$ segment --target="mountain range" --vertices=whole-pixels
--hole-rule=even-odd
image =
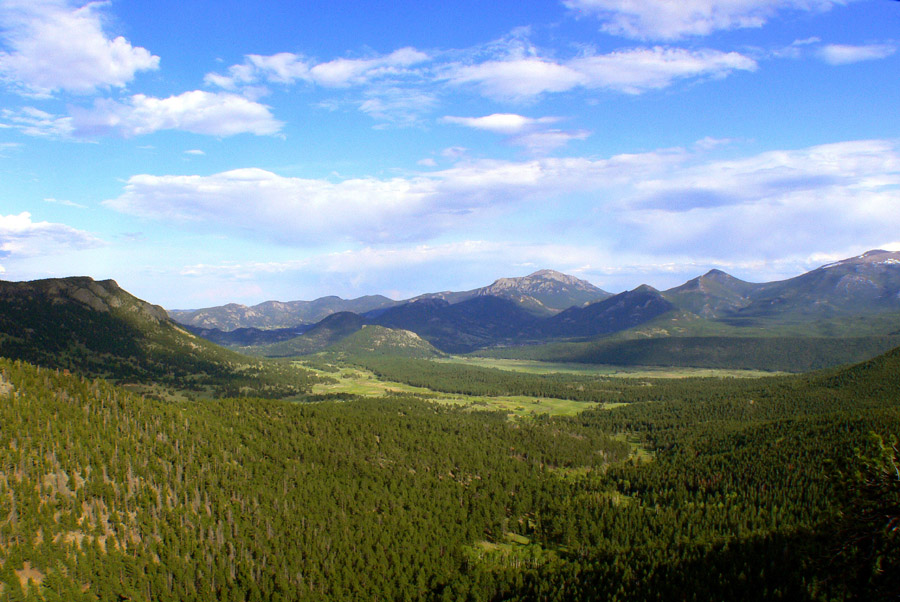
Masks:
[[[571,276],[545,269],[522,278],[503,278],[486,287],[466,291],[426,294],[401,302],[373,296],[346,301],[332,296],[309,302],[271,302],[250,308],[232,305],[184,313],[166,311],[129,294],[111,280],[97,281],[84,277],[0,283],[0,355],[130,382],[165,382],[202,393],[229,386],[232,394],[283,395],[308,391],[312,378],[246,356],[290,357],[330,350],[346,354],[358,347],[360,352],[433,354],[474,352],[502,357],[594,363],[736,367],[799,371],[865,359],[900,344],[900,253],[876,250],[822,267],[788,280],[750,284],[716,269],[663,292],[646,285],[614,295]],[[318,322],[287,323],[290,308],[298,316],[300,311],[327,313]],[[233,330],[176,323],[172,317],[211,324],[232,324]],[[251,312],[257,324],[289,324],[283,328],[259,328],[240,321]]]
[[[491,296],[510,300],[536,315],[551,315],[576,305],[582,305],[606,298],[612,295],[583,280],[552,270],[541,270],[524,277],[498,279],[491,285],[471,290],[458,292],[448,291],[424,294],[405,301],[396,301],[380,295],[371,295],[348,300],[335,296],[328,296],[309,301],[268,301],[252,306],[248,306],[232,303],[222,306],[190,310],[170,310],[169,315],[176,321],[186,325],[210,330],[215,329],[226,332],[242,328],[271,329],[294,328],[315,324],[331,314],[342,312],[364,314],[426,299],[438,299],[453,304],[479,297]],[[246,336],[253,337],[249,331]]]
[[[461,353],[492,347],[516,347],[564,341],[581,342],[623,333],[630,338],[654,338],[670,336],[839,336],[900,334],[900,324],[892,314],[900,312],[900,253],[878,250],[830,264],[791,279],[766,283],[749,283],[714,269],[677,287],[662,291],[646,285],[614,295],[575,277],[544,269],[522,278],[502,278],[488,286],[468,291],[425,294],[405,301],[381,302],[366,311],[346,312],[335,302],[332,315],[314,324],[293,324],[290,328],[273,330],[196,328],[194,318],[185,324],[194,332],[215,342],[270,356],[289,356],[318,352],[367,324],[412,331],[444,352]],[[231,306],[201,310],[207,323]],[[324,300],[319,300],[305,303],[326,307]],[[177,320],[185,314],[169,313]]]

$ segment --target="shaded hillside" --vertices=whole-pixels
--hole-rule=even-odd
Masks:
[[[163,309],[140,300],[123,290],[112,280],[96,282],[89,278],[78,277],[18,283],[0,281],[0,355],[51,367],[128,382],[160,383],[182,389],[204,391],[213,388],[221,392],[244,393],[267,396],[291,395],[305,391],[315,379],[310,373],[273,363],[252,360],[192,335],[170,320]]]
[[[532,336],[535,326],[539,320],[533,314],[511,301],[497,297],[479,296],[454,304],[438,299],[423,299],[384,311],[371,320],[377,325],[412,331],[443,351],[454,353],[470,351],[478,348]]]
[[[660,295],[658,291],[647,285],[580,308],[571,308],[545,321],[540,327],[541,332],[548,338],[579,338],[593,337],[620,331],[643,323],[672,310],[674,306]]]
[[[742,305],[719,312],[716,316],[726,322],[741,326],[747,325],[789,323],[795,321],[805,322],[833,318],[900,311],[900,252],[875,250],[856,257],[829,264],[791,279],[753,286]]]
[[[562,343],[484,350],[477,352],[481,356],[556,362],[567,362],[624,366],[664,366],[802,372],[862,361],[900,345],[900,336],[879,336],[846,338],[830,337],[791,337],[771,336],[757,337],[709,336],[699,337],[682,336],[634,339],[601,339],[596,341],[577,343]]]
[[[689,311],[705,318],[716,318],[735,311],[747,306],[751,302],[750,297],[761,285],[746,282],[733,277],[726,273],[719,270],[711,270],[705,274],[691,280],[680,286],[664,291],[661,295],[680,309]]]
[[[247,350],[254,354],[269,357],[287,357],[308,354],[318,352],[358,331],[363,327],[365,320],[359,315],[349,312],[338,312],[325,318],[299,336],[294,337],[276,343],[257,346]]]
[[[238,328],[234,330],[224,331],[217,328],[204,328],[182,324],[183,328],[189,332],[219,345],[231,347],[261,346],[288,340],[299,336],[311,329],[313,325],[304,325],[287,328],[267,329],[261,329],[253,327],[247,328]]]

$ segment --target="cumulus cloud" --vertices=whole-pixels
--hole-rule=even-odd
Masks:
[[[489,224],[513,224],[520,217],[548,210],[547,219],[532,240],[546,243],[563,235],[574,244],[579,239],[618,251],[636,248],[669,256],[702,256],[732,260],[805,254],[821,250],[822,240],[834,248],[853,248],[866,240],[893,240],[900,227],[900,148],[896,142],[874,140],[837,143],[795,150],[773,151],[739,159],[711,161],[692,151],[673,149],[604,158],[539,158],[521,161],[462,160],[451,168],[390,179],[365,178],[336,181],[290,178],[257,169],[236,170],[208,176],[133,176],[120,197],[105,202],[108,208],[197,230],[271,239],[291,246],[313,248],[327,241],[379,249],[414,243],[428,245],[439,236],[470,235]]]
[[[243,133],[266,135],[277,133],[283,124],[274,118],[268,107],[239,95],[230,93],[213,93],[196,90],[165,98],[156,98],[138,94],[123,102],[106,99],[98,99],[91,110],[79,109],[73,110],[72,128],[76,135],[85,136],[116,134],[129,137],[147,134],[162,130],[180,130],[200,134],[219,136],[230,136]]]
[[[224,172],[210,176],[162,176],[140,175],[130,177],[123,196],[105,202],[106,206],[122,212],[207,229],[226,229],[250,236],[261,236],[288,244],[303,246],[318,244],[328,239],[349,237],[374,242],[391,239],[423,236],[435,226],[439,216],[428,222],[420,219],[427,209],[439,209],[428,206],[424,199],[433,193],[427,180],[406,179],[380,180],[373,178],[354,179],[333,183],[328,181],[283,177],[262,169],[248,168]]]
[[[30,212],[23,212],[17,215],[0,215],[0,256],[17,258],[50,255],[103,246],[103,242],[89,233],[63,224],[47,222],[33,222]]]
[[[704,36],[720,30],[761,27],[779,12],[788,10],[803,11],[817,10],[822,11],[853,0],[678,0],[563,0],[566,6],[577,13],[595,16],[601,20],[603,30],[612,34],[636,39],[673,40],[691,36]]]
[[[883,44],[862,45],[858,46],[848,45],[830,44],[821,48],[818,53],[819,58],[832,65],[842,65],[871,60],[876,60],[886,58],[896,52],[897,48],[893,45]]]
[[[208,176],[164,176],[138,175],[130,178],[121,197],[104,202],[107,207],[126,213],[202,229],[226,229],[248,236],[262,236],[292,245],[305,246],[336,238],[366,243],[423,240],[530,199],[604,187],[645,173],[667,161],[665,152],[640,155],[622,155],[603,160],[546,158],[523,162],[487,161],[468,163],[407,178],[358,178],[338,182],[284,177],[268,171],[253,168],[234,170]]]
[[[4,0],[0,5],[0,23],[4,29],[0,36],[9,50],[0,52],[0,76],[20,91],[44,97],[57,91],[89,93],[99,88],[125,86],[140,71],[158,69],[159,59],[144,48],[132,46],[123,36],[111,38],[104,32],[102,10],[108,3],[92,2],[77,8],[65,0]]]
[[[728,246],[732,255],[775,257],[820,250],[824,240],[832,248],[852,248],[865,240],[884,240],[900,227],[900,214],[895,210],[900,203],[900,148],[892,142],[874,140],[838,143],[791,151],[774,151],[739,160],[712,162],[685,168],[658,178],[635,184],[623,218],[642,235],[637,239],[646,248],[670,252],[723,253],[717,247]]]

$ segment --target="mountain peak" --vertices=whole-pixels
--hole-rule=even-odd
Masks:
[[[724,271],[714,268],[705,273],[702,277],[709,278],[719,279],[726,278],[732,278],[732,276]]]
[[[551,269],[542,269],[528,275],[526,278],[533,279],[542,278],[540,279],[554,280],[570,284],[585,282],[573,276]]]
[[[630,292],[637,293],[659,293],[658,289],[655,288],[647,284],[642,284]]]
[[[895,252],[879,249],[874,249],[866,252],[858,256],[823,265],[818,269],[829,269],[839,267],[857,265],[900,265],[900,252]]]
[[[610,294],[583,280],[551,269],[543,269],[523,277],[501,278],[490,285],[474,291],[475,296],[495,296],[507,298],[541,313],[560,311],[572,306],[577,306],[611,296]]]

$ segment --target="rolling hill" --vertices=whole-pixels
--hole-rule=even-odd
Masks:
[[[428,359],[443,356],[436,348],[413,332],[374,325],[365,325],[352,334],[331,345],[324,350],[330,353],[349,355],[357,358],[372,355],[386,355],[394,357]]]

